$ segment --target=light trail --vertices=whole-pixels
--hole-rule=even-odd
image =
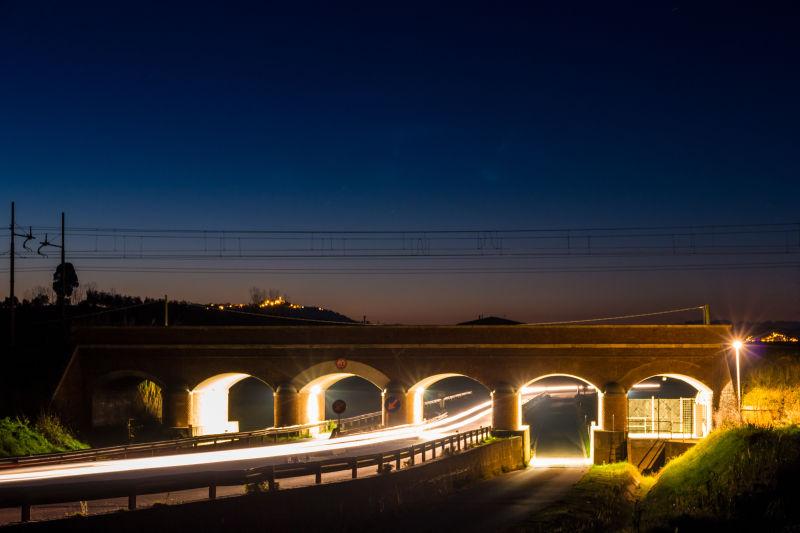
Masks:
[[[576,392],[580,390],[592,391],[596,390],[594,386],[586,384],[575,385],[538,386],[532,386],[524,387],[519,391],[524,395],[555,392]],[[658,383],[640,383],[632,386],[632,389],[658,389],[661,385]]]
[[[14,471],[0,474],[0,485],[106,474],[117,474],[134,473],[154,469],[217,465],[221,463],[274,458],[355,448],[412,438],[431,439],[431,431],[435,434],[445,434],[474,423],[491,413],[491,402],[486,402],[454,415],[437,421],[415,425],[405,425],[390,429],[371,433],[341,437],[333,441],[314,440],[297,443],[232,450],[211,451],[190,454],[72,464],[67,466],[59,465],[32,470]]]

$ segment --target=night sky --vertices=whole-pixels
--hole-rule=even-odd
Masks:
[[[647,2],[648,8],[620,8],[604,3],[411,3],[317,4],[250,2],[70,2],[0,1],[0,213],[5,227],[10,200],[16,200],[19,225],[56,225],[61,209],[67,212],[68,226],[96,228],[383,230],[578,228],[799,223],[800,11],[774,7],[758,9],[684,2]],[[648,272],[334,275],[82,272],[81,260],[74,261],[82,281],[151,297],[163,294],[199,301],[245,301],[250,285],[279,288],[298,302],[324,306],[358,318],[389,322],[456,322],[494,313],[525,321],[576,319],[710,303],[716,317],[738,320],[800,319],[800,268]],[[49,282],[47,272],[21,273],[19,290]],[[797,249],[787,247],[787,255],[768,261],[798,261]],[[0,296],[7,295],[7,271],[3,265]]]

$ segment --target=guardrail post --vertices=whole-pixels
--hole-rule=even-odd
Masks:
[[[137,503],[136,499],[137,497],[135,493],[128,495],[128,510],[135,510],[136,508]]]
[[[431,442],[431,455],[432,459],[436,459],[436,442],[435,440]]]
[[[456,446],[458,451],[461,451],[461,434],[456,433]]]
[[[414,467],[415,463],[415,447],[412,445],[409,450],[410,454],[409,455],[410,460],[409,465]]]
[[[21,521],[24,522],[28,522],[30,521],[31,509],[31,505],[27,503],[23,503],[21,507]]]
[[[352,479],[356,479],[358,475],[358,460],[359,459],[355,458],[351,460],[351,477]]]
[[[315,483],[317,484],[321,484],[322,477],[321,466],[320,464],[317,464],[315,468]]]
[[[212,481],[209,486],[208,497],[212,500],[216,498],[217,489],[216,482]]]
[[[273,491],[277,490],[277,486],[275,480],[275,466],[271,465],[268,470],[267,475],[268,475],[267,479],[269,490]]]
[[[396,454],[395,463],[395,470],[398,471],[400,470],[401,466],[401,453],[399,450]]]

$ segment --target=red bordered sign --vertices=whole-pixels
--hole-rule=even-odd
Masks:
[[[335,363],[336,367],[340,370],[342,370],[346,368],[347,364],[347,360],[343,358],[338,358]]]

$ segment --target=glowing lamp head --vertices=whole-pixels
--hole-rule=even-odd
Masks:
[[[742,346],[743,345],[742,341],[737,339],[738,340],[733,341],[732,345],[734,349],[739,350]]]

